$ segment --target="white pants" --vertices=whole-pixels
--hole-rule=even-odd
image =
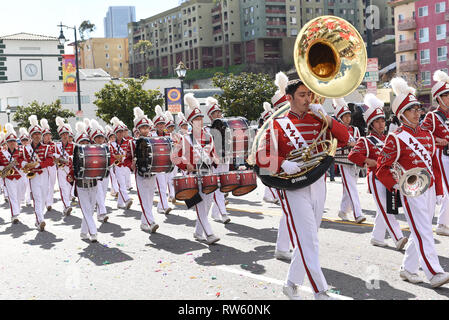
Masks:
[[[277,198],[277,191],[275,189],[265,186],[264,199],[271,200],[271,201],[275,201]]]
[[[288,229],[286,216],[284,213],[281,217],[279,226],[278,231],[276,245],[276,250],[285,252],[289,252],[291,242],[290,233]]]
[[[150,225],[155,223],[155,219],[153,213],[152,214],[154,196],[154,192],[156,185],[156,175],[148,178],[144,178],[136,174],[136,186],[139,200],[142,210],[141,223],[146,225]]]
[[[226,209],[224,193],[219,190],[221,189],[217,189],[213,194],[212,209],[212,218],[217,220],[221,219],[223,215],[228,215],[228,213]],[[218,167],[213,169],[213,172],[218,174],[220,173],[224,173],[229,171],[229,164],[220,164],[217,166]]]
[[[131,180],[131,171],[127,166],[125,172],[125,174],[126,188],[128,189],[132,187]]]
[[[20,202],[26,201],[24,202],[27,204],[31,203],[31,196],[29,180],[24,173],[22,176],[20,180],[20,190],[19,188]]]
[[[343,189],[343,194],[340,209],[340,211],[346,213],[352,209],[355,221],[358,217],[362,216],[362,212],[357,188],[357,184],[359,169],[354,165],[339,165],[340,170],[342,179]]]
[[[196,205],[195,204],[195,208],[197,215],[197,219],[195,229],[195,234],[202,236],[208,236],[213,235],[213,231],[208,219],[208,212],[210,207],[210,203],[212,200],[213,194],[206,195],[200,191],[199,193],[203,201]]]
[[[379,241],[384,241],[385,237],[385,232],[388,231],[392,239],[396,242],[400,239],[404,237],[400,227],[399,223],[396,219],[395,215],[387,213],[386,203],[387,203],[386,197],[387,191],[384,185],[378,180],[376,178],[374,173],[370,172],[367,177],[370,189],[373,197],[376,204],[377,212],[375,220],[374,228],[372,234],[373,238]]]
[[[442,182],[445,196],[443,200],[442,206],[441,206],[437,223],[440,224],[445,225],[449,227],[449,194],[448,196],[449,190],[449,156],[445,156],[440,148],[437,148],[436,151],[442,177]]]
[[[93,235],[97,234],[97,230],[95,222],[93,217],[95,209],[96,202],[97,186],[92,188],[80,188],[75,186],[76,188],[78,198],[83,217],[81,225],[81,233]]]
[[[168,174],[168,183],[169,197],[171,198],[175,198],[175,191],[173,182],[173,178],[176,177],[179,169],[176,165],[173,170],[173,171]]]
[[[156,186],[158,190],[160,200],[158,204],[157,208],[159,211],[164,210],[164,211],[169,208],[167,194],[167,174],[165,173],[160,173],[156,174]]]
[[[7,191],[5,187],[5,183],[2,178],[1,180],[0,178],[0,187],[2,191],[4,194],[5,198],[9,197],[8,196],[8,195]]]
[[[433,235],[432,221],[435,209],[435,186],[433,186],[420,196],[412,198],[401,196],[402,203],[404,208],[404,213],[410,227],[411,233],[406,249],[402,265],[404,269],[412,273],[417,273],[420,266],[429,280],[437,273],[444,272],[440,264],[436,250]]]
[[[114,169],[113,169],[111,170],[110,171],[110,175],[111,189],[114,193],[118,193],[119,191],[119,189]]]
[[[123,207],[125,204],[130,198],[128,194],[128,191],[126,187],[126,177],[127,171],[129,171],[127,167],[121,167],[115,166],[113,170],[115,174],[118,186],[119,195],[118,196],[118,206]]]
[[[307,187],[290,191],[279,191],[279,196],[282,208],[286,218],[288,227],[291,231],[293,243],[294,251],[287,278],[287,282],[302,285],[306,274],[310,282],[315,293],[325,291],[329,288],[321,269],[319,258],[319,247],[318,232],[321,222],[324,210],[324,206],[326,195],[326,189],[325,180],[324,176],[315,183]]]
[[[12,218],[20,215],[20,209],[21,195],[20,190],[22,186],[22,182],[21,179],[16,179],[12,180],[7,178],[5,178],[5,187],[7,190],[9,198],[9,202],[11,211]]]
[[[34,205],[34,209],[36,218],[36,221],[39,225],[44,219],[44,211],[47,193],[48,193],[48,175],[44,170],[43,173],[35,176],[35,178],[29,180],[30,188],[33,201]]]
[[[68,167],[64,167],[62,168],[58,168],[57,171],[57,175],[58,183],[60,194],[64,209],[71,207],[72,190],[73,186],[67,181],[67,177],[69,169]]]
[[[48,177],[48,187],[46,201],[46,206],[49,207],[53,205],[54,200],[55,182],[56,182],[57,170],[56,165],[53,166],[49,167],[48,166],[45,170],[47,171]]]
[[[97,180],[98,185],[97,186],[96,205],[97,211],[97,215],[107,215],[107,210],[105,204],[106,197],[109,181],[109,177],[107,178],[102,179],[104,180]]]

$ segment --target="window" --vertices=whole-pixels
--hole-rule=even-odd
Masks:
[[[429,85],[431,84],[430,75],[430,71],[423,71],[425,72],[421,72],[421,80],[423,85]]]
[[[90,102],[90,97],[88,96],[81,96],[81,103],[84,104],[89,104]],[[77,96],[73,97],[75,98],[75,104],[78,104],[78,98]]]
[[[428,8],[429,7],[426,6],[418,8],[418,17],[421,17],[428,16]]]
[[[420,51],[420,63],[423,64],[429,64],[430,62],[430,51],[429,49],[425,49]]]
[[[107,44],[105,44],[105,49],[108,50],[109,49],[109,45]]]
[[[74,104],[74,97],[72,96],[59,96],[58,98],[61,102],[61,104]]]
[[[109,54],[107,52],[105,56],[106,56],[106,59],[109,59]]]
[[[435,11],[437,12],[435,13],[440,13],[445,12],[445,2],[439,2],[441,3],[437,3],[435,7],[436,7]]]
[[[297,23],[297,18],[295,17],[291,17],[290,20],[291,24],[292,24],[296,25]]]
[[[420,43],[424,43],[429,41],[429,29],[427,28],[423,28],[419,29],[419,41]]]
[[[400,34],[399,37],[399,41],[401,42],[405,41],[405,35],[404,34]]]
[[[405,62],[406,60],[405,55],[400,55],[400,62]]]
[[[446,61],[447,59],[447,46],[445,46],[437,48],[437,60],[438,62],[442,61]]]
[[[296,29],[291,29],[291,36],[297,36],[298,34],[298,30]]]
[[[402,22],[404,19],[404,15],[403,14],[399,14],[398,17],[398,22]]]
[[[441,24],[443,25],[437,25],[436,30],[436,40],[444,40],[446,37],[446,24]]]
[[[19,106],[19,98],[17,97],[11,97],[7,98],[7,105],[11,107],[15,107]]]

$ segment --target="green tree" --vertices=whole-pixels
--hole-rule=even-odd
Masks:
[[[81,39],[81,41],[84,41],[87,34],[87,38],[89,36],[90,32],[93,32],[96,28],[95,24],[91,23],[90,20],[86,20],[82,22],[79,27],[79,31]]]
[[[57,116],[61,117],[67,120],[70,118],[75,117],[74,113],[67,109],[63,109],[60,100],[56,100],[56,102],[49,104],[44,103],[40,104],[36,101],[34,101],[27,106],[22,106],[18,107],[12,119],[17,123],[19,127],[24,127],[28,129],[30,127],[30,123],[28,119],[31,115],[36,115],[39,121],[43,118],[47,119],[54,137],[58,137],[57,128],[55,121]]]
[[[222,89],[223,93],[221,97],[216,97],[220,104],[224,112],[227,117],[240,116],[247,118],[249,120],[257,120],[263,111],[263,102],[270,102],[277,89],[272,78],[267,74],[242,73],[238,75],[231,74],[226,76],[222,73],[217,73],[212,80],[214,85]]]
[[[150,74],[151,70],[151,68],[146,66],[146,57],[148,50],[152,48],[154,46],[153,45],[150,41],[146,40],[141,40],[137,42],[139,43],[134,44],[133,49],[137,51],[139,51],[139,53],[143,55],[144,66],[143,71],[144,69],[144,74],[146,75]]]
[[[143,86],[148,79],[146,76],[139,79],[122,79],[123,83],[118,84],[111,81],[110,83],[106,84],[104,88],[95,94],[97,100],[93,101],[97,108],[96,115],[108,124],[113,117],[117,117],[127,125],[129,129],[133,128],[133,121],[134,117],[133,110],[136,107],[140,107],[151,120],[156,115],[154,110],[157,105],[163,106],[164,102],[163,95],[157,90],[144,90]]]

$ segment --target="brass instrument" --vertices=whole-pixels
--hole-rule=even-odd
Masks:
[[[356,29],[344,19],[333,16],[322,16],[308,22],[301,30],[296,41],[294,51],[295,66],[300,79],[314,94],[313,103],[322,103],[325,98],[338,98],[347,96],[359,86],[365,76],[367,64],[367,55],[364,41]],[[292,190],[305,187],[317,181],[327,170],[333,161],[337,147],[337,140],[332,138],[319,141],[326,135],[328,127],[327,119],[322,113],[323,124],[319,136],[308,147],[296,150],[290,154],[287,160],[300,162],[304,169],[297,174],[291,175],[284,173],[273,175],[261,172],[260,168],[256,165],[256,153],[274,119],[285,116],[290,110],[289,104],[276,111],[263,125],[259,130],[255,138],[248,161],[249,164],[254,166],[256,172],[265,185],[280,189]]]
[[[123,159],[127,156],[123,155],[114,155],[115,160],[113,165],[118,166],[121,162],[122,164]]]
[[[39,164],[39,162],[38,161],[34,161],[36,162],[29,163],[24,166],[23,171],[26,175],[29,180],[33,179],[36,177],[36,173],[31,170],[35,169]]]
[[[61,169],[62,168],[69,163],[69,160],[61,158],[54,158],[54,162],[56,163],[57,167]]]
[[[15,159],[7,165],[1,172],[0,174],[1,178],[5,178],[14,174],[15,171],[13,167],[17,165],[18,163]]]
[[[399,163],[395,162],[392,166],[391,170],[394,178],[398,181],[399,189],[400,193],[405,196],[410,197],[417,197],[421,195],[426,192],[429,187],[431,183],[431,177],[429,173],[426,169],[422,168],[414,168],[406,171]]]

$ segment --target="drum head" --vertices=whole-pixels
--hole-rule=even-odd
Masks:
[[[205,194],[210,194],[214,192],[218,189],[218,185],[214,185],[216,186],[210,186],[204,187],[202,188],[202,192]]]
[[[251,185],[249,186],[245,186],[239,187],[232,191],[232,194],[235,196],[243,196],[250,193],[256,189],[257,187],[257,185]]]
[[[183,201],[188,200],[194,197],[200,191],[197,189],[187,189],[182,191],[181,191],[174,195],[177,200]]]

